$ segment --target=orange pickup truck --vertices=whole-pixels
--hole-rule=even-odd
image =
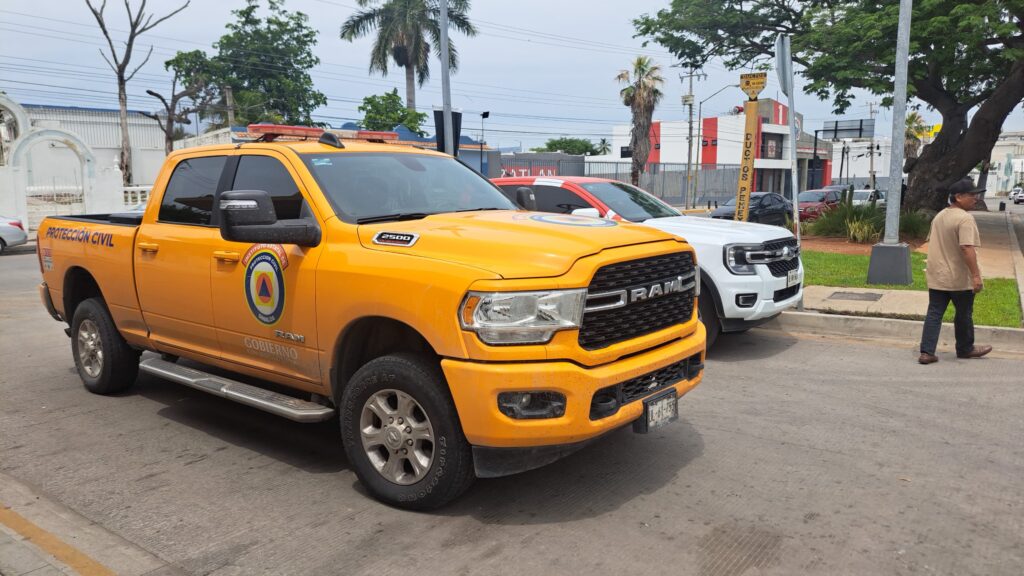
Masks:
[[[450,156],[389,142],[385,133],[357,134],[348,139],[315,128],[258,126],[259,142],[178,150],[166,159],[145,212],[47,218],[39,228],[40,294],[52,317],[68,324],[74,362],[87,390],[104,395],[129,388],[141,371],[304,423],[338,417],[343,445],[353,469],[371,494],[389,504],[417,510],[440,506],[459,495],[475,478],[507,475],[549,463],[607,432],[631,424],[639,433],[672,422],[678,415],[677,400],[701,381],[706,334],[694,311],[700,284],[693,249],[684,242],[655,229],[593,218],[519,211],[495,186]]]

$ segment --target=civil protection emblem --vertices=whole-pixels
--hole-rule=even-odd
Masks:
[[[287,253],[281,245],[271,244],[255,244],[249,248],[241,261],[246,268],[244,282],[245,295],[250,311],[259,322],[268,325],[273,325],[281,318],[285,304],[285,283],[283,271],[288,265]]]

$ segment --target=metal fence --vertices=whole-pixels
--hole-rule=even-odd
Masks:
[[[692,185],[688,176],[687,165],[683,163],[648,163],[648,169],[640,175],[639,184],[641,188],[673,205],[702,207],[726,200],[735,195],[739,179],[739,167],[731,165],[702,168],[694,165]],[[501,175],[507,177],[520,176],[584,176],[605,178],[629,183],[631,179],[631,164],[627,162],[587,162],[582,159],[560,160],[515,160],[503,158]],[[691,198],[686,193],[688,186],[696,186],[696,196]]]

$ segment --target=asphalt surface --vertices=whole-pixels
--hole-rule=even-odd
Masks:
[[[705,576],[752,574],[937,574],[1020,575],[1024,570],[1024,362],[998,359],[960,361],[944,350],[939,365],[918,366],[912,350],[755,332],[723,338],[708,359],[706,381],[682,401],[680,422],[647,437],[622,430],[551,466],[517,476],[477,482],[463,498],[440,512],[422,515],[388,508],[368,498],[347,464],[334,423],[298,424],[147,376],[130,392],[115,398],[87,394],[74,371],[68,339],[37,302],[38,267],[34,254],[0,257],[0,471],[190,574],[694,574]]]

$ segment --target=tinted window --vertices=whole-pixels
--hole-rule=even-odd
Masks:
[[[652,195],[630,185],[618,182],[581,183],[583,188],[596,197],[617,214],[628,221],[641,222],[651,218],[657,218],[679,216],[680,213]]]
[[[505,197],[499,189],[472,169],[449,157],[398,152],[400,153],[335,153],[303,154],[302,158],[335,209],[348,221],[405,214],[431,214],[460,211],[496,209],[515,210],[515,205]]]
[[[575,193],[569,190],[563,188],[551,186],[532,186],[535,193],[537,207],[537,211],[568,214],[577,208],[593,208]]]
[[[175,168],[167,185],[160,208],[158,219],[163,222],[209,225],[211,219],[214,196],[226,160],[225,156],[186,159],[180,162]]]
[[[281,162],[275,158],[267,156],[252,156],[240,157],[232,190],[260,190],[268,192],[272,198],[278,220],[297,219],[303,216],[304,201],[298,188],[293,178]]]
[[[832,191],[827,194],[826,202],[833,202],[838,201],[839,196],[838,192]]]
[[[811,191],[806,191],[799,194],[798,198],[800,202],[823,202],[825,198],[825,193],[821,191],[813,190]]]

